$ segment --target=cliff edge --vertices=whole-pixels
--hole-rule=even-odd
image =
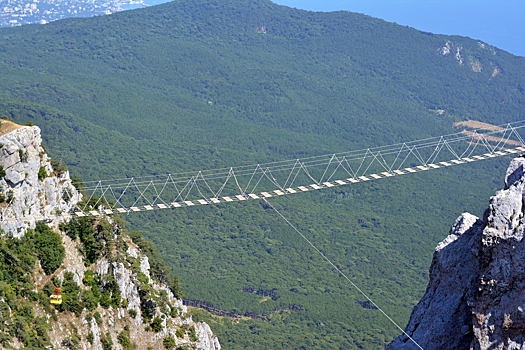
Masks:
[[[465,349],[482,350],[525,349],[525,266],[525,243],[523,239],[525,228],[524,210],[525,158],[521,157],[512,160],[505,177],[505,188],[492,197],[482,220],[468,213],[462,214],[454,223],[447,238],[436,247],[430,270],[430,280],[423,298],[414,308],[405,331],[425,350],[442,349]],[[405,335],[401,335],[385,348],[389,350],[420,349]]]
[[[0,121],[0,349],[93,349],[100,350],[143,349],[187,349],[220,350],[220,343],[206,322],[193,322],[191,312],[181,301],[182,293],[178,278],[172,275],[165,263],[156,253],[152,243],[144,240],[139,233],[127,231],[119,216],[73,217],[67,213],[78,205],[89,207],[73,184],[64,165],[49,158],[41,144],[40,129],[36,126],[21,126],[6,120]],[[55,287],[59,288],[62,303],[51,305],[50,299]]]

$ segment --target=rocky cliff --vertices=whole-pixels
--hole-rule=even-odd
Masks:
[[[0,199],[2,238],[0,242],[0,348],[63,349],[193,349],[220,350],[220,344],[206,323],[193,321],[191,314],[180,298],[177,280],[172,278],[165,264],[155,253],[151,243],[143,240],[138,233],[128,233],[120,219],[107,216],[74,218],[66,214],[78,203],[82,204],[82,196],[73,185],[66,169],[60,165],[56,167],[41,145],[40,130],[37,126],[22,126],[3,120],[0,130]],[[49,297],[53,291],[53,285],[61,288],[62,305],[50,306]],[[175,295],[170,286],[175,286]]]
[[[11,232],[17,236],[22,235],[29,228],[34,228],[36,221],[46,220],[52,225],[57,226],[63,218],[59,214],[69,212],[80,200],[81,196],[72,184],[67,170],[53,169],[50,159],[45,152],[41,144],[40,128],[33,126],[21,126],[9,121],[1,120],[0,135],[0,165],[6,174],[0,180],[0,191],[2,195],[0,199],[0,208],[2,215],[0,226],[3,230]]]
[[[430,280],[425,294],[413,311],[405,331],[409,335],[424,349],[474,349],[479,350],[512,349],[525,349],[525,264],[525,243],[523,239],[525,228],[524,210],[525,158],[520,157],[512,160],[505,177],[505,188],[492,197],[488,208],[481,219],[467,213],[462,214],[453,225],[447,238],[437,246],[430,269]],[[408,349],[420,349],[405,335],[401,335],[388,346],[387,350]]]

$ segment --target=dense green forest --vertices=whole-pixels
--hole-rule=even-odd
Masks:
[[[256,163],[358,149],[453,132],[452,122],[469,118],[497,124],[525,119],[525,60],[468,38],[433,35],[350,12],[314,13],[279,6],[267,1],[226,1],[182,0],[158,6],[88,19],[68,19],[48,24],[0,29],[1,111],[21,124],[30,120],[41,128],[48,154],[67,163],[73,175],[89,180],[157,174]],[[124,219],[156,244],[168,265],[183,282],[186,297],[213,310],[215,314],[196,311],[193,316],[209,321],[225,349],[334,349],[378,349],[400,333],[261,201],[128,215]],[[446,235],[454,219],[465,210],[481,216],[490,195],[501,186],[508,159],[504,158],[458,167],[272,200],[275,206],[397,322],[404,326],[412,308],[424,292],[433,249]],[[448,41],[451,53],[442,55]],[[226,313],[243,318],[218,317]],[[461,62],[454,56],[459,48]]]

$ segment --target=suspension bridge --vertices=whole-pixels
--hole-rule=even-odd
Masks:
[[[379,147],[269,163],[171,174],[90,181],[83,184],[85,194],[83,204],[75,207],[71,212],[45,217],[20,217],[21,221],[28,222],[35,220],[54,220],[61,216],[65,219],[73,217],[98,216],[116,214],[128,214],[144,211],[162,210],[264,199],[357,184],[362,182],[373,181],[492,159],[498,157],[525,153],[525,143],[520,133],[525,127],[525,120],[498,126],[491,126],[473,130],[464,130],[457,133]],[[68,200],[69,193],[64,193],[64,200]]]
[[[85,183],[86,199],[84,206],[77,206],[74,211],[62,215],[87,216],[95,216],[118,213],[127,214],[136,212],[169,209],[264,199],[313,191],[405,175],[486,160],[507,155],[517,155],[525,152],[525,144],[520,133],[525,126],[525,120],[504,125],[470,131],[466,130],[453,134],[367,149],[270,163],[172,174],[93,181]]]

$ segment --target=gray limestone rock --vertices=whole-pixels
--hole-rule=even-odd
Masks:
[[[0,136],[0,164],[6,172],[5,178],[0,179],[0,190],[8,200],[0,204],[1,219],[0,226],[5,232],[10,232],[16,237],[21,237],[28,228],[34,228],[37,220],[46,220],[50,226],[56,226],[65,219],[58,214],[69,212],[81,199],[81,195],[73,186],[68,172],[58,175],[54,174],[50,161],[41,145],[40,129],[36,126],[24,126],[15,129],[10,132]],[[42,167],[46,170],[47,177],[39,181],[39,172]]]
[[[525,244],[522,238],[525,225],[523,204],[524,198],[525,170],[525,158],[515,158],[511,163],[507,171],[505,181],[505,189],[497,192],[490,200],[489,206],[482,221],[469,214],[463,214],[455,222],[448,237],[436,247],[430,271],[430,280],[425,294],[419,303],[415,306],[405,332],[425,350],[440,349],[490,350],[501,349],[525,349],[525,257]],[[420,349],[413,341],[403,334],[386,347],[390,350],[405,349]]]

